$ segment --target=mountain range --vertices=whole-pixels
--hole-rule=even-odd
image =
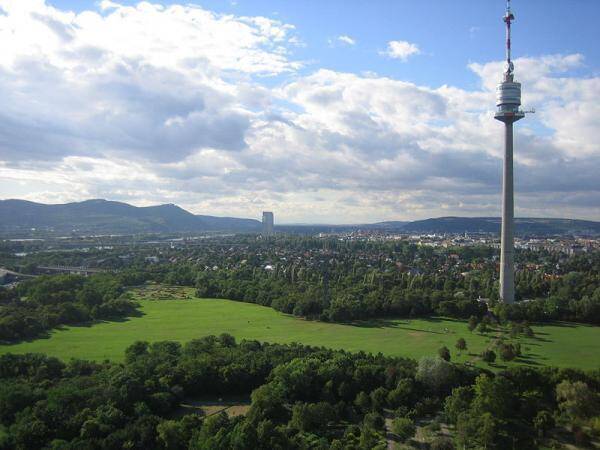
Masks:
[[[147,233],[216,231],[260,231],[261,224],[258,220],[202,215],[195,215],[173,204],[144,207],[138,207],[119,202],[96,199],[81,202],[49,205],[20,200],[0,200],[0,232],[8,233],[29,230],[56,232],[63,233],[67,232],[124,234]]]
[[[24,235],[33,232],[103,234],[118,234],[196,232],[258,232],[262,228],[259,220],[203,215],[195,215],[173,204],[139,207],[120,202],[96,199],[73,203],[49,205],[22,200],[0,200],[0,233],[7,235]],[[390,221],[371,224],[353,225],[284,225],[276,227],[282,231],[308,233],[362,229],[411,233],[500,233],[500,217],[442,217],[408,222]],[[516,233],[522,235],[562,235],[567,234],[600,235],[600,222],[570,219],[538,218],[515,218]]]
[[[373,225],[378,228],[411,233],[499,233],[501,228],[501,217],[441,217],[409,222],[382,222]],[[542,218],[515,218],[515,234],[520,235],[564,235],[568,234],[585,235],[600,235],[600,222],[572,219]]]

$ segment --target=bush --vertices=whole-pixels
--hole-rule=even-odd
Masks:
[[[484,362],[486,362],[489,364],[494,363],[496,359],[496,355],[494,351],[490,350],[485,350],[481,355],[482,358]]]
[[[404,417],[395,418],[392,422],[392,432],[398,436],[401,440],[405,440],[413,436],[416,430],[414,423],[411,419]]]
[[[450,361],[451,357],[450,351],[445,345],[438,350],[438,353],[439,357],[446,361]]]
[[[431,442],[430,449],[431,450],[454,450],[455,448],[453,443],[449,438],[445,437],[437,437]]]
[[[365,415],[364,420],[364,424],[371,428],[379,430],[383,429],[385,425],[385,421],[384,417],[380,414],[376,412],[372,412]]]
[[[573,428],[573,437],[576,445],[582,447],[588,447],[590,444],[590,438],[584,430],[577,426]]]
[[[592,431],[596,436],[600,436],[600,417],[595,417],[597,418],[592,419],[590,423],[590,426]]]
[[[512,344],[500,344],[499,348],[498,349],[502,360],[505,361],[511,361],[516,357],[516,353]]]

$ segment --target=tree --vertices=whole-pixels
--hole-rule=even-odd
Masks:
[[[335,420],[335,412],[333,408],[329,403],[323,402],[317,403],[298,403],[293,407],[290,425],[301,431],[314,432],[326,427],[329,422]]]
[[[461,352],[467,349],[467,344],[464,338],[463,339],[462,337],[458,339],[455,345],[456,349],[460,352]]]
[[[414,396],[414,381],[409,378],[404,378],[399,381],[397,387],[389,392],[387,399],[388,405],[393,408],[396,408],[403,405],[407,405],[411,403]]]
[[[125,359],[128,364],[132,364],[137,358],[143,355],[148,355],[148,350],[149,346],[148,342],[142,341],[137,341],[126,348],[125,353]]]
[[[386,389],[382,387],[379,387],[371,392],[370,396],[373,409],[379,410],[385,407],[388,393]]]
[[[570,417],[576,419],[586,419],[600,413],[598,394],[591,390],[586,383],[580,381],[572,382],[565,380],[556,386],[556,397],[561,411]]]
[[[480,448],[472,445],[477,443],[485,449],[494,443],[497,435],[497,423],[493,416],[489,413],[485,413],[481,414],[475,411],[468,411],[459,415],[456,427],[456,439],[460,448],[475,447]]]
[[[473,332],[477,326],[478,325],[478,321],[477,317],[472,315],[469,319],[468,322],[468,328],[470,332]]]
[[[503,361],[512,361],[516,356],[514,349],[512,344],[500,344],[499,349],[500,356]]]
[[[485,350],[481,355],[483,361],[489,363],[487,364],[491,364],[494,363],[496,359],[496,355],[494,351],[490,350]]]
[[[363,422],[363,424],[374,429],[383,429],[385,425],[385,419],[380,413],[376,412],[370,412],[365,415]]]
[[[555,422],[553,417],[551,413],[547,410],[539,411],[533,421],[534,427],[538,433],[538,437],[544,437],[546,432],[554,426]]]
[[[353,403],[363,411],[368,411],[371,407],[371,399],[368,394],[367,394],[363,391],[361,391],[356,397]]]
[[[393,420],[391,428],[392,432],[395,434],[403,441],[413,436],[416,430],[415,424],[411,419],[404,417],[398,417]]]
[[[235,347],[236,344],[235,337],[230,334],[226,333],[222,333],[218,338],[219,343],[223,346],[226,347]]]
[[[231,440],[230,445],[233,450],[245,450],[251,448],[259,448],[259,444],[257,439],[257,435],[255,427],[248,421],[242,421],[237,424],[233,429],[231,433]]]
[[[438,437],[434,438],[430,445],[430,450],[455,450],[454,444],[452,443],[451,439],[450,439],[446,437]]]
[[[422,357],[419,361],[416,375],[416,379],[435,391],[441,391],[453,385],[456,380],[456,374],[454,366],[450,363],[440,358]]]
[[[497,431],[497,424],[494,418],[491,413],[484,413],[481,417],[480,426],[478,430],[478,440],[482,445],[484,449],[487,449],[490,445],[494,443],[496,437]]]
[[[215,448],[225,448],[230,446],[225,444],[229,439],[227,433],[227,429],[230,423],[228,416],[225,412],[220,412],[220,413],[209,416],[205,418],[199,433],[195,433],[188,448],[195,450]]]
[[[452,390],[452,394],[446,398],[444,405],[444,412],[449,422],[453,424],[456,424],[460,414],[468,410],[474,395],[473,390],[470,386],[462,386]]]
[[[518,343],[513,344],[514,354],[515,352],[515,357],[519,357],[522,356],[521,344],[517,342]]]
[[[174,420],[166,420],[157,425],[158,441],[168,450],[184,448],[186,443],[183,438],[182,427],[180,423]]]
[[[439,357],[446,361],[450,361],[451,357],[451,355],[449,350],[445,345],[438,350],[438,353]]]
[[[491,377],[483,373],[477,377],[473,387],[475,394],[472,405],[472,409],[480,414],[485,413],[491,413],[495,418],[506,419],[513,415],[517,405],[516,392],[515,386],[507,377],[501,376]]]
[[[360,444],[360,448],[371,449],[379,448],[377,447],[382,441],[382,435],[378,432],[372,428],[367,426],[362,426],[360,436],[359,442]]]
[[[252,405],[247,416],[252,422],[256,423],[261,420],[266,419],[279,420],[287,415],[287,411],[284,405],[285,399],[285,390],[279,383],[269,383],[261,386],[251,393]]]

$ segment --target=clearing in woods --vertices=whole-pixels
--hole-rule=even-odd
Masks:
[[[450,349],[453,361],[468,362],[488,366],[477,357],[485,348],[492,346],[498,335],[503,335],[509,343],[508,334],[499,329],[494,329],[485,335],[469,332],[465,321],[445,318],[413,319],[384,319],[342,324],[336,324],[304,320],[258,305],[218,299],[200,299],[195,297],[191,288],[151,286],[135,290],[134,294],[141,304],[140,315],[119,321],[107,321],[84,326],[69,326],[52,331],[48,337],[10,345],[0,345],[0,353],[42,352],[62,359],[79,358],[94,360],[123,360],[125,347],[138,340],[154,341],[171,340],[182,342],[212,334],[230,333],[237,339],[253,339],[266,342],[281,343],[297,342],[308,345],[409,357],[417,359],[425,355],[436,355],[439,348],[445,346]],[[533,326],[536,335],[532,338],[521,337],[515,341],[521,342],[523,356],[508,364],[523,364],[535,366],[552,366],[597,369],[600,365],[600,327],[567,323]],[[459,353],[454,344],[461,336],[467,341],[468,350]],[[498,359],[495,368],[501,368],[507,364]]]

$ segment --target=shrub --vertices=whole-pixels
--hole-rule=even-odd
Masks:
[[[496,359],[496,355],[494,351],[490,350],[485,350],[481,355],[482,359],[489,364],[493,363]]]
[[[430,449],[433,450],[453,450],[455,449],[454,445],[450,439],[446,437],[437,437],[431,442]]]
[[[398,417],[393,420],[391,429],[393,433],[397,435],[401,440],[405,440],[413,436],[416,430],[414,423],[411,419],[404,417]]]

